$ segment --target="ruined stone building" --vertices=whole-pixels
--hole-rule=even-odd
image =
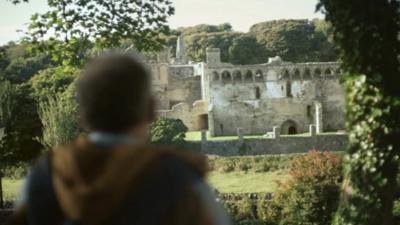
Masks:
[[[267,63],[254,65],[235,65],[221,62],[219,49],[207,49],[207,58],[205,63],[189,63],[186,54],[182,38],[179,38],[177,47],[176,58],[171,60],[167,51],[160,53],[155,57],[147,60],[153,75],[153,91],[157,101],[157,114],[161,117],[181,119],[191,131],[208,129],[211,135],[236,135],[238,127],[245,134],[262,134],[272,130],[273,126],[279,126],[282,134],[291,134],[307,132],[310,124],[316,125],[318,132],[344,130],[344,90],[339,81],[340,72],[338,63],[334,62],[318,63],[296,63],[286,62],[278,57],[270,58]]]

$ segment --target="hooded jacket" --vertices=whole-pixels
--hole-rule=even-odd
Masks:
[[[144,224],[148,225],[169,224],[183,225],[198,224],[227,224],[227,219],[222,217],[209,194],[204,194],[208,189],[203,181],[205,175],[207,171],[207,165],[205,157],[191,152],[164,147],[157,147],[150,145],[132,145],[120,144],[108,147],[100,146],[90,142],[86,137],[82,136],[72,143],[58,148],[51,152],[45,157],[33,168],[28,184],[28,200],[13,217],[14,224],[22,224],[25,216],[28,224],[36,225],[57,224],[81,224],[90,225],[113,224],[117,225],[130,224]]]

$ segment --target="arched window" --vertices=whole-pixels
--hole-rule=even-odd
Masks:
[[[223,71],[222,76],[222,81],[227,82],[232,81],[232,79],[231,75],[229,71]]]
[[[220,80],[220,78],[218,72],[214,71],[213,74],[213,79],[211,80],[216,81]]]
[[[236,82],[241,82],[242,80],[242,75],[240,71],[237,70],[233,72],[233,80]]]
[[[251,72],[250,70],[246,72],[245,78],[245,82],[253,82],[254,81],[253,76],[252,70]]]
[[[303,80],[311,80],[312,78],[311,74],[311,70],[309,68],[305,68],[303,74]]]
[[[292,82],[288,81],[286,83],[286,97],[292,97],[292,90],[291,83]]]
[[[329,75],[328,76],[332,75],[332,72],[330,68],[327,68],[325,71],[325,75]]]
[[[290,79],[290,75],[288,70],[286,69],[285,69],[282,74],[282,79],[285,80],[289,80]]]
[[[263,74],[261,70],[257,70],[255,76],[255,81],[258,82],[263,82],[264,81],[263,76]]]
[[[299,69],[295,69],[293,73],[292,79],[295,80],[301,80],[300,71]]]
[[[321,69],[317,68],[318,69],[315,69],[314,73],[314,77],[317,78],[322,78],[322,74]]]

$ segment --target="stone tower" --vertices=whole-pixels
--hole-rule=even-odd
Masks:
[[[188,60],[185,47],[183,36],[181,36],[177,39],[176,56],[176,61],[174,61],[178,64],[188,64]]]
[[[221,52],[219,48],[207,48],[206,51],[206,61],[208,65],[212,67],[213,66],[217,66],[221,64]]]

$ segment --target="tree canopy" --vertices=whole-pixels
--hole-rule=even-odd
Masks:
[[[341,204],[335,219],[335,224],[362,225],[384,225],[397,224],[393,213],[394,203],[399,196],[400,185],[398,177],[400,165],[400,115],[400,91],[398,85],[400,70],[400,41],[399,37],[400,25],[400,1],[349,0],[320,0],[318,8],[326,14],[326,19],[332,24],[333,36],[336,44],[338,45],[343,68],[347,73],[345,77],[347,89],[347,125],[349,132],[349,146],[347,151],[344,190]]]
[[[83,0],[54,0],[48,1],[49,11],[42,13],[37,13],[33,15],[27,31],[25,40],[31,43],[36,43],[33,46],[36,50],[50,52],[53,60],[65,64],[80,65],[84,63],[93,47],[96,49],[103,49],[120,47],[121,42],[126,39],[129,39],[137,50],[159,50],[162,46],[162,40],[159,34],[168,33],[167,18],[175,12],[169,0],[148,1],[136,0],[115,0],[111,1],[95,0],[91,1]]]
[[[286,61],[299,62],[316,61],[337,61],[337,56],[331,36],[330,24],[321,19],[315,19],[311,21],[307,20],[280,20],[264,22],[253,25],[247,33],[235,32],[230,24],[226,23],[218,25],[207,25],[203,24],[196,26],[176,29],[171,31],[170,35],[165,37],[168,47],[175,49],[178,36],[183,35],[185,39],[189,59],[196,62],[205,61],[205,50],[207,47],[220,48],[222,61],[237,64],[251,64],[264,63],[268,61],[268,57],[280,56]]]

